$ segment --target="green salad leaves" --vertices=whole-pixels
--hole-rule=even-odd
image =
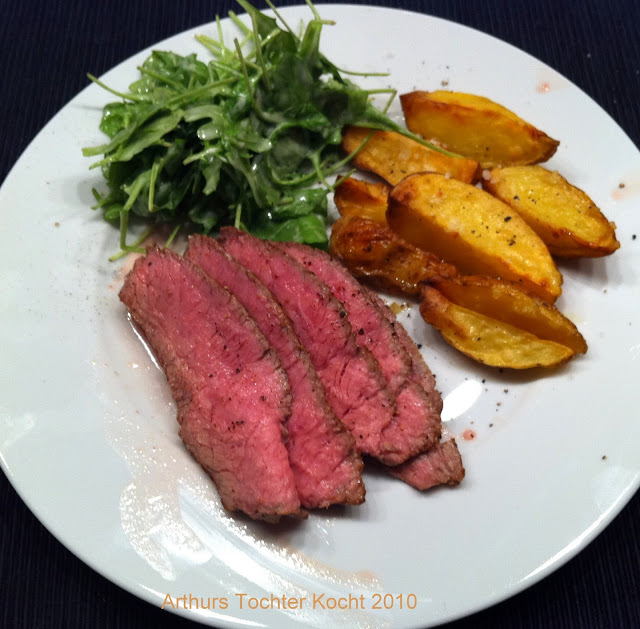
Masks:
[[[161,223],[171,227],[170,242],[181,228],[208,234],[223,225],[235,225],[262,237],[277,240],[292,240],[326,247],[327,193],[333,188],[328,180],[349,162],[340,147],[343,125],[356,125],[411,134],[371,105],[369,93],[343,77],[343,72],[321,54],[319,45],[322,26],[331,23],[321,19],[311,2],[307,1],[313,16],[298,36],[269,4],[281,22],[255,9],[247,0],[236,0],[251,18],[249,26],[230,13],[240,35],[229,45],[225,45],[218,19],[218,40],[203,35],[196,38],[212,55],[207,64],[194,54],[186,56],[155,50],[139,69],[141,77],[123,94],[89,77],[122,100],[105,105],[100,128],[110,139],[103,145],[82,149],[85,156],[104,156],[91,167],[101,167],[109,192],[93,192],[106,220],[120,224],[120,254],[142,250],[140,244]],[[149,228],[133,242],[127,243],[131,218],[147,223]]]

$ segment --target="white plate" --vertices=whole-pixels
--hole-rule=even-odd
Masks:
[[[367,85],[391,84],[400,90],[447,88],[484,94],[512,109],[563,143],[550,164],[586,190],[617,227],[622,249],[609,259],[562,264],[566,286],[558,305],[578,324],[591,346],[587,355],[549,374],[510,374],[481,368],[451,351],[420,320],[415,307],[399,315],[423,350],[444,395],[448,431],[458,436],[468,475],[461,487],[420,494],[385,476],[366,473],[367,503],[361,507],[314,514],[307,521],[270,527],[223,513],[213,486],[183,448],[176,435],[175,410],[163,378],[136,337],[116,296],[123,270],[106,259],[117,247],[117,234],[90,210],[91,187],[101,182],[79,149],[103,141],[97,127],[107,94],[94,85],[81,92],[38,134],[1,187],[0,306],[0,460],[8,477],[34,513],[60,541],[100,573],[158,607],[170,596],[192,596],[190,617],[223,627],[424,627],[465,615],[516,593],[551,572],[583,548],[612,520],[638,487],[640,434],[638,381],[640,241],[631,238],[639,232],[640,154],[614,122],[592,101],[555,71],[520,51],[478,32],[427,16],[379,8],[324,5],[321,14],[338,22],[323,34],[323,51],[340,65],[359,70],[389,70],[390,79],[368,79]],[[211,24],[163,41],[158,48],[207,55],[192,38],[195,33],[216,34]],[[115,88],[126,88],[149,51],[144,51],[109,72],[103,79]],[[301,609],[248,610],[249,597],[306,598]],[[322,595],[345,598],[350,610],[324,609],[312,599]],[[310,16],[306,7],[281,11],[291,23]],[[195,610],[194,598],[219,599],[214,610]],[[476,432],[473,442],[461,437],[466,429]]]

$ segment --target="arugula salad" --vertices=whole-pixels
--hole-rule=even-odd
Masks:
[[[335,185],[335,179],[351,158],[341,150],[342,130],[345,124],[399,132],[426,144],[370,104],[372,93],[396,94],[392,89],[364,90],[343,76],[348,72],[339,69],[319,51],[322,27],[333,22],[322,19],[310,0],[306,0],[313,17],[297,34],[268,1],[276,19],[254,8],[247,0],[236,0],[251,20],[247,25],[233,11],[228,15],[238,29],[238,37],[225,44],[219,17],[217,21],[218,39],[202,35],[196,37],[212,57],[205,63],[194,54],[183,56],[170,52],[154,51],[139,68],[141,78],[119,93],[89,74],[90,78],[120,99],[105,105],[100,128],[109,138],[105,144],[83,149],[84,156],[103,156],[90,167],[102,169],[108,191],[92,191],[106,221],[120,225],[120,250],[112,259],[130,252],[145,252],[141,245],[159,224],[169,226],[168,246],[180,229],[208,234],[225,225],[234,225],[266,239],[296,241],[321,247],[327,244],[327,196]],[[143,233],[128,243],[132,221],[146,223]]]

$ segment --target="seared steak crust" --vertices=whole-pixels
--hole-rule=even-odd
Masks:
[[[379,459],[387,465],[396,465],[436,444],[440,435],[440,418],[438,413],[434,413],[426,392],[419,381],[412,377],[412,360],[407,350],[399,339],[397,330],[402,327],[388,307],[360,284],[341,263],[322,251],[297,243],[277,243],[278,247],[290,255],[327,285],[335,296],[345,305],[350,323],[357,332],[356,338],[359,345],[368,348],[379,363],[383,374],[390,388],[396,396],[396,410],[392,421],[384,430],[382,436],[385,455]]]
[[[213,479],[225,509],[243,511],[254,518],[275,521],[282,515],[303,514],[284,442],[284,423],[290,412],[290,393],[286,375],[279,361],[253,320],[233,296],[194,265],[167,250],[152,249],[146,256],[138,260],[125,280],[120,297],[146,338],[163,368],[177,404],[180,436],[189,450]]]
[[[287,314],[302,345],[307,351],[325,389],[329,403],[339,418],[354,435],[359,451],[380,458],[387,454],[382,434],[391,421],[395,410],[394,397],[386,384],[377,362],[367,349],[358,346],[343,304],[334,297],[328,287],[288,255],[272,244],[232,228],[222,228],[219,240],[225,250],[259,278],[273,294]]]
[[[442,484],[453,486],[459,484],[464,477],[465,472],[455,440],[452,439],[438,444],[427,451],[415,457],[406,463],[388,469],[395,476],[415,488],[423,491]]]
[[[411,363],[411,371],[410,378],[425,390],[429,399],[429,405],[432,414],[438,417],[438,422],[440,422],[440,413],[442,413],[442,397],[436,386],[436,379],[424,360],[417,346],[402,325],[399,323],[394,323],[396,332],[399,341],[408,352]],[[388,306],[373,291],[366,289],[372,297],[372,299],[377,300],[381,305],[382,311],[390,321],[396,322],[396,317]]]
[[[290,382],[292,397],[291,414],[287,422],[288,435],[285,443],[302,505],[307,508],[325,507],[336,503],[359,504],[364,500],[364,486],[361,478],[362,460],[356,449],[355,440],[328,405],[323,388],[306,352],[302,347],[292,328],[291,323],[269,290],[251,273],[225,252],[216,240],[204,236],[191,236],[185,257],[201,268],[223,286],[227,287],[255,320],[258,326],[279,356]]]
[[[394,328],[398,340],[405,349],[409,357],[411,366],[409,378],[424,390],[427,396],[431,422],[437,422],[439,427],[441,423],[440,415],[443,407],[443,401],[440,393],[437,389],[435,377],[427,365],[417,346],[400,322],[398,322],[395,315],[391,310],[376,293],[365,286],[364,289],[373,301],[378,304],[382,312]],[[438,428],[437,433],[439,438],[440,429]]]

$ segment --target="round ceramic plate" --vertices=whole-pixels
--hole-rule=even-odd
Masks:
[[[33,512],[63,544],[100,573],[145,600],[218,627],[429,627],[486,607],[531,585],[577,553],[611,521],[639,486],[638,365],[640,346],[639,234],[640,154],[614,122],[582,92],[543,63],[486,35],[428,16],[379,8],[322,5],[321,15],[337,22],[323,32],[322,51],[342,68],[389,72],[389,77],[362,80],[368,87],[391,85],[400,91],[441,88],[486,94],[562,142],[549,165],[586,190],[616,227],[622,248],[610,258],[563,263],[564,291],[557,305],[577,323],[590,345],[589,352],[558,371],[514,373],[482,368],[452,351],[421,320],[415,306],[399,313],[439,380],[447,432],[457,437],[468,474],[461,486],[421,493],[375,471],[366,472],[367,498],[365,505],[311,514],[308,520],[269,526],[223,512],[212,483],[188,455],[177,437],[175,408],[164,379],[130,326],[116,294],[126,268],[106,260],[117,248],[117,233],[91,210],[91,188],[102,182],[80,149],[104,141],[98,129],[102,105],[112,98],[94,84],[79,94],[37,135],[1,188],[0,305],[0,458],[4,471]],[[101,77],[110,86],[121,90],[137,77],[136,67],[150,52],[145,50]],[[208,55],[194,40],[195,33],[217,34],[214,25],[206,25],[158,44],[157,48]],[[281,11],[292,25],[311,16],[307,7]]]

